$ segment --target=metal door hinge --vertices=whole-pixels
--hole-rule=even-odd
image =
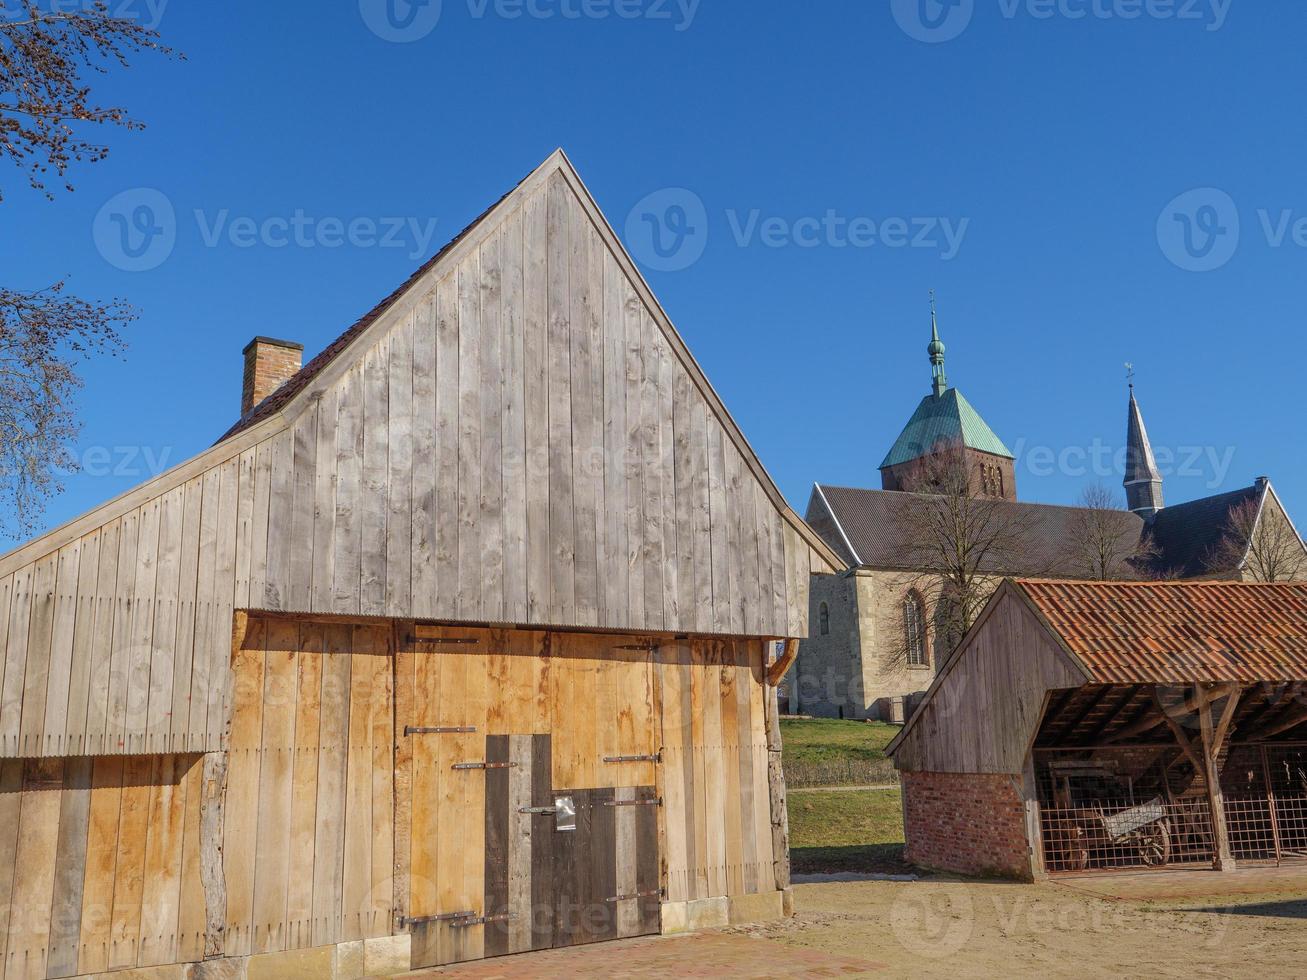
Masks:
[[[452,638],[424,637],[413,635],[409,635],[407,639],[409,644],[421,643],[426,644],[457,645],[470,645],[479,643],[481,641],[476,638]]]
[[[527,806],[518,808],[518,812],[528,814],[543,814],[552,815],[557,812],[557,806]]]
[[[661,897],[662,894],[661,889],[656,889],[637,892],[632,894],[622,895],[606,898],[604,902],[613,903],[623,901],[656,896]]]
[[[401,928],[411,925],[468,918],[477,915],[473,909],[462,911],[412,917],[400,917],[399,921]]]
[[[663,801],[660,797],[655,799],[637,800],[612,800],[604,801],[603,805],[608,807],[649,805],[654,806],[662,806]]]
[[[461,919],[451,922],[451,928],[464,928],[478,925],[504,921],[510,921],[516,919],[518,916],[512,913],[506,913],[489,916],[475,916],[468,918]]]
[[[659,644],[653,643],[635,644],[617,645],[613,649],[622,650],[654,652],[659,649]]]
[[[659,763],[662,761],[660,752],[656,754],[630,755],[607,756],[602,760],[606,763],[631,763],[648,762]]]
[[[506,769],[515,767],[519,764],[512,762],[466,762],[453,764],[451,769],[458,770],[479,770]]]
[[[405,726],[403,735],[408,736],[418,734],[444,734],[475,733],[477,729],[473,726],[428,727],[426,726]]]

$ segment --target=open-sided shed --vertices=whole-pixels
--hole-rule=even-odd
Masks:
[[[995,872],[1016,876],[1193,865],[1232,868],[1239,862],[1283,862],[1307,857],[1307,584],[1185,583],[1120,583],[1011,580],[1003,584],[889,750],[903,778],[908,858],[920,864],[971,873]]]
[[[774,685],[794,653],[773,661],[777,643],[806,635],[809,575],[839,561],[787,505],[560,150],[301,371],[295,345],[259,338],[247,349],[246,412],[217,444],[181,466],[0,558],[0,970],[7,977],[63,977],[134,968],[136,977],[374,974],[511,952],[780,914],[789,878]]]

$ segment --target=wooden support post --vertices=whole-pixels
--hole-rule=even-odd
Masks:
[[[1223,805],[1223,794],[1221,789],[1219,758],[1224,737],[1228,732],[1229,724],[1239,697],[1238,688],[1229,691],[1227,704],[1219,726],[1213,724],[1210,698],[1199,705],[1199,715],[1203,762],[1202,771],[1206,785],[1212,823],[1214,843],[1214,868],[1219,871],[1233,870],[1236,866],[1230,851],[1228,828]]]
[[[776,687],[768,686],[764,691],[764,704],[767,726],[768,768],[768,778],[774,878],[777,890],[786,891],[790,888],[789,829],[784,777],[782,763],[782,744],[779,723],[779,709]]]
[[[228,754],[225,743],[222,751],[206,753],[203,757],[200,840],[201,852],[200,872],[206,907],[204,948],[203,955],[205,959],[221,957],[224,951],[224,932],[227,909],[223,855],[224,804],[226,788]]]
[[[1196,774],[1204,774],[1204,762],[1198,751],[1194,747],[1184,730],[1163,704],[1155,688],[1152,694],[1157,710],[1161,714],[1161,719],[1170,729],[1177,743],[1194,767]]]

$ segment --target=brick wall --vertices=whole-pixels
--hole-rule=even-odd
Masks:
[[[242,417],[286,381],[300,370],[303,351],[302,345],[291,342],[259,337],[251,341],[243,351],[245,360],[242,385],[241,412]]]
[[[1023,802],[1018,791],[1019,777],[1000,774],[963,774],[902,771],[907,861],[924,867],[973,875],[992,875],[1029,880],[1032,876]]]

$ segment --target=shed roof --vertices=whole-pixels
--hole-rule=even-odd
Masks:
[[[1096,684],[1293,681],[1307,680],[1307,583],[1179,582],[1118,583],[1020,580],[1015,583],[1066,649],[1082,663]]]

